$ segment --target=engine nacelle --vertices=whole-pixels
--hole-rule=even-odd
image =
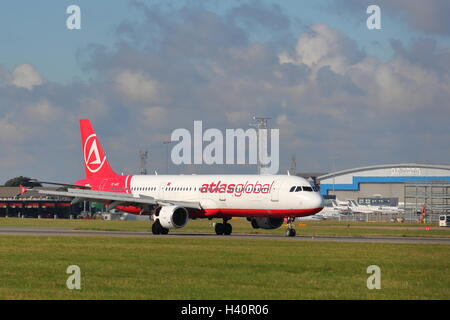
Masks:
[[[177,206],[163,206],[159,212],[158,218],[161,226],[167,229],[180,228],[186,225],[189,219],[189,215],[187,209],[183,207]]]
[[[280,227],[283,223],[284,219],[282,218],[253,218],[251,222],[253,227],[265,229],[275,229]]]

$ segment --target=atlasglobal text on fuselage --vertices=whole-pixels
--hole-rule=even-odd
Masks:
[[[254,228],[274,229],[280,227],[286,219],[288,226],[285,235],[294,236],[293,222],[296,217],[302,217],[315,214],[323,209],[323,200],[316,187],[310,185],[308,181],[300,177],[287,175],[117,175],[111,167],[89,120],[80,120],[81,139],[86,177],[71,184],[53,183],[66,187],[65,191],[40,190],[41,193],[72,198],[74,203],[82,201],[94,201],[104,203],[109,210],[115,209],[134,214],[149,215],[153,222],[151,231],[155,234],[167,234],[170,229],[184,227],[190,219],[206,218],[210,219],[221,218],[222,222],[214,224],[216,234],[231,235],[232,227],[229,221],[232,217],[245,217]]]

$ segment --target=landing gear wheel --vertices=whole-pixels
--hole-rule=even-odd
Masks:
[[[161,228],[162,228],[158,220],[156,221],[152,224],[152,233],[155,235],[161,234]]]
[[[224,226],[224,234],[226,235],[230,235],[232,232],[232,225],[228,223],[225,223]]]
[[[287,229],[286,232],[286,236],[291,237],[295,237],[296,235],[296,230],[294,229]]]
[[[158,219],[153,223],[152,228],[152,232],[154,235],[158,235],[160,234],[165,235],[169,233],[169,229],[162,227]]]
[[[286,236],[291,237],[295,237],[296,235],[296,231],[293,227],[293,223],[295,219],[296,218],[288,218],[288,227],[286,231]]]
[[[217,235],[223,235],[225,230],[224,225],[221,223],[216,223],[215,226],[215,231]]]
[[[259,228],[258,224],[257,224],[255,219],[252,219],[251,222],[251,224],[254,229],[258,229]]]

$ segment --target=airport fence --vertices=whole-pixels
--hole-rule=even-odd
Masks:
[[[383,222],[406,223],[417,223],[420,218],[420,214],[414,213],[350,213],[346,214],[342,214],[339,216],[327,220],[334,220],[344,222]],[[424,223],[439,223],[439,214],[435,213],[427,214]]]

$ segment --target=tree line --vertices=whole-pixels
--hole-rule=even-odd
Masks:
[[[31,181],[32,179],[28,177],[23,176],[19,176],[19,177],[12,178],[6,181],[3,186],[8,187],[18,187],[21,185],[28,188],[33,187],[39,187],[43,186],[41,184],[37,182]]]

